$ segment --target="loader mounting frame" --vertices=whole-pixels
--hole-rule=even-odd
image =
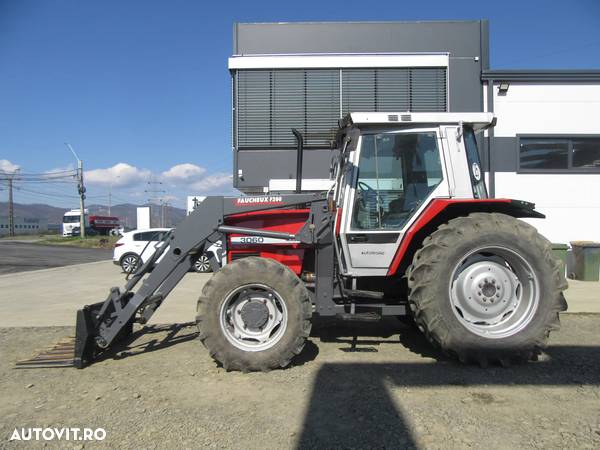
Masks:
[[[162,242],[156,245],[155,253],[133,273],[123,290],[113,286],[105,301],[85,306],[77,312],[74,365],[80,369],[95,359],[116,341],[130,333],[134,322],[146,323],[172,290],[193,266],[196,259],[213,243],[231,233],[270,237],[288,240],[295,240],[314,248],[318,274],[314,295],[318,313],[325,315],[336,314],[336,304],[333,300],[334,294],[334,252],[332,236],[333,214],[329,209],[325,193],[311,194],[270,195],[253,197],[209,197],[175,229],[165,235]],[[299,232],[294,234],[228,226],[224,224],[225,218],[235,214],[301,206],[310,206],[309,218]],[[156,261],[162,256],[162,261],[155,266]],[[134,291],[140,280],[142,284]]]

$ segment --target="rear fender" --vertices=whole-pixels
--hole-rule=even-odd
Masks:
[[[410,264],[416,251],[420,248],[423,241],[430,234],[440,225],[456,217],[464,216],[476,212],[494,212],[501,213],[518,218],[546,218],[542,213],[536,212],[534,203],[510,199],[434,199],[422,212],[405,233],[388,270],[387,276],[405,273],[406,269]]]

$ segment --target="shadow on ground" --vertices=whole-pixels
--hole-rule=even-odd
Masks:
[[[97,361],[108,359],[121,359],[162,350],[197,338],[198,331],[194,322],[187,323],[160,325],[154,325],[146,326],[135,331],[117,343],[99,357]]]
[[[404,346],[414,353],[429,358],[429,362],[363,363],[323,363],[315,377],[302,432],[298,444],[298,448],[417,448],[414,432],[390,396],[390,387],[438,387],[449,386],[484,387],[483,392],[474,394],[473,402],[488,403],[494,402],[494,397],[485,391],[485,386],[569,386],[600,385],[600,346],[550,346],[538,361],[506,368],[492,367],[485,369],[472,365],[463,365],[438,353],[416,329],[407,323],[389,322],[382,327],[377,324],[355,324],[333,328],[318,328],[313,336],[322,341],[339,343],[341,352],[377,352],[381,346]],[[398,333],[399,338],[390,338]]]
[[[302,431],[297,442],[299,448],[417,448],[417,443],[414,432],[390,394],[390,388],[461,386],[481,388],[474,401],[482,403],[494,402],[493,396],[485,391],[485,386],[580,386],[600,384],[600,371],[597,366],[600,359],[600,346],[550,346],[539,361],[507,368],[491,367],[485,369],[472,365],[463,365],[438,353],[413,326],[406,322],[392,320],[379,323],[316,323],[310,340],[294,362],[296,366],[310,362],[318,358],[320,342],[339,344],[339,351],[344,353],[359,352],[371,353],[380,351],[383,346],[407,347],[412,353],[428,359],[414,361],[387,363],[338,363],[322,362],[314,379]],[[194,323],[149,326],[136,331],[118,347],[104,355],[101,359],[120,359],[161,350],[197,338],[198,334]]]

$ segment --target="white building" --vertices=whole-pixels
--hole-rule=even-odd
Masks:
[[[522,199],[534,202],[538,210],[546,215],[546,220],[530,220],[550,241],[565,243],[576,240],[600,241],[600,71],[486,71],[483,75],[487,111],[493,111],[497,117],[496,127],[490,133],[491,170],[488,185],[493,196]]]
[[[44,233],[48,231],[48,223],[47,219],[37,218],[32,218],[14,217],[14,229],[15,235]],[[9,225],[9,220],[8,216],[0,216],[0,236],[8,235],[10,230]]]

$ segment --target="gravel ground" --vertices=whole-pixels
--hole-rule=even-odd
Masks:
[[[552,336],[551,345],[539,361],[506,369],[466,367],[440,357],[413,329],[396,320],[377,325],[318,326],[309,344],[294,366],[286,370],[246,374],[227,372],[215,365],[197,339],[195,326],[153,326],[143,334],[135,333],[136,339],[124,350],[81,371],[74,369],[14,370],[14,362],[72,332],[70,328],[0,328],[0,341],[3,357],[0,363],[0,447],[15,448],[46,445],[50,448],[90,448],[102,446],[116,448],[440,448],[600,448],[600,315],[564,315],[562,330]],[[15,427],[64,427],[103,427],[107,434],[104,442],[7,442]]]

